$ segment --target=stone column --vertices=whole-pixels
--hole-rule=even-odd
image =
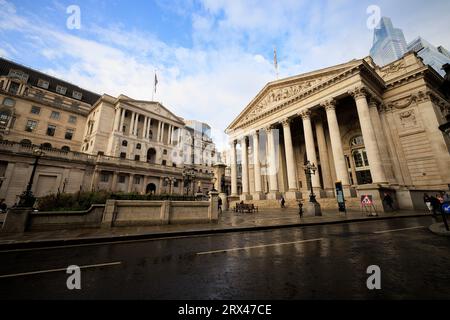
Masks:
[[[318,165],[317,158],[312,127],[311,120],[311,112],[308,110],[301,113],[300,116],[302,117],[303,123],[305,142],[306,152],[307,156],[307,160],[309,160],[311,164]],[[313,189],[317,196],[319,196],[321,187],[320,184],[319,172],[318,171],[313,175],[311,175]]]
[[[251,200],[249,184],[249,180],[248,159],[248,141],[246,136],[241,139],[241,140],[242,164],[242,191],[241,200]]]
[[[138,128],[139,118],[139,114],[136,114],[135,119],[134,132],[134,136],[136,136],[137,138],[138,132]]]
[[[147,130],[148,121],[148,117],[146,116],[144,116],[144,122],[143,127],[142,138],[145,139],[147,138],[147,134],[148,128]]]
[[[231,195],[233,196],[237,196],[238,194],[237,189],[238,191],[237,180],[237,162],[236,145],[236,141],[233,141],[230,146],[231,160]]]
[[[254,171],[255,191],[253,195],[252,194],[253,200],[261,200],[265,199],[265,195],[262,191],[261,170],[261,167],[259,153],[259,133],[260,132],[256,131],[253,134],[253,153]]]
[[[134,183],[134,174],[130,174],[129,177],[128,185],[127,190],[128,193],[132,192],[132,188]]]
[[[297,199],[301,198],[301,194],[298,189],[297,180],[297,174],[295,166],[295,160],[292,139],[291,131],[290,127],[291,119],[286,118],[286,119],[282,121],[284,137],[285,152],[286,158],[287,171],[288,185],[288,192],[286,192],[286,199]]]
[[[136,114],[135,112],[132,112],[132,115],[130,121],[129,135],[132,136],[134,133],[134,125],[135,121],[134,121]]]
[[[122,108],[121,110],[120,106],[119,108],[116,108],[115,112],[114,127],[113,125],[115,133],[116,132],[119,131],[120,121],[120,117]]]
[[[331,144],[337,180],[341,182],[343,187],[345,197],[350,197],[350,186],[347,167],[344,155],[343,150],[340,131],[337,119],[335,108],[336,108],[335,103],[336,104],[335,100],[331,99],[323,103],[322,105],[326,110],[328,124]]]
[[[124,121],[126,110],[127,109],[122,109],[122,111],[120,123],[119,128],[119,132],[124,133],[123,130]]]
[[[360,124],[368,159],[373,183],[387,183],[376,139],[374,128],[373,128],[368,105],[366,97],[367,93],[364,87],[359,87],[350,93],[355,100]]]
[[[116,188],[117,184],[118,173],[117,171],[113,171],[113,175],[112,179],[111,190],[112,192],[116,192]]]
[[[274,136],[274,129],[271,125],[264,130],[267,132],[267,139],[268,143],[267,148],[268,170],[267,174],[269,179],[269,192],[266,199],[273,200],[277,200],[281,198],[281,195],[279,191],[278,178],[277,174],[278,174],[277,156],[277,152],[278,145],[275,145]]]
[[[323,127],[323,123],[321,119],[317,120],[319,121],[315,121],[317,139],[319,151],[319,155],[321,166],[322,176],[325,190],[327,197],[334,197],[334,188],[329,161],[328,151],[326,142],[324,129]]]
[[[393,173],[391,158],[388,149],[387,142],[383,128],[378,108],[379,103],[375,99],[370,99],[369,104],[369,110],[371,119],[374,130],[379,151],[382,162],[383,169],[386,176],[387,182],[394,182],[395,179]]]

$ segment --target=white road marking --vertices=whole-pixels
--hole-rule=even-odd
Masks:
[[[36,271],[21,273],[4,275],[0,275],[0,278],[8,278],[15,277],[32,275],[39,274],[49,273],[65,271],[67,270],[67,266],[66,268],[64,268],[45,270]],[[112,263],[107,263],[90,265],[80,266],[80,269],[96,268],[108,266],[113,266],[122,264],[122,262],[110,262]]]
[[[399,229],[393,229],[391,230],[377,231],[373,233],[378,234],[393,232],[408,230],[418,229],[425,228],[427,227],[423,226],[418,226],[416,227],[405,228]]]
[[[251,249],[258,248],[269,247],[276,246],[287,245],[303,243],[321,241],[325,239],[323,238],[319,238],[317,239],[313,239],[296,241],[292,242],[278,243],[263,245],[253,246],[238,248],[225,249],[212,251],[203,252],[195,253],[198,255],[204,255],[209,254],[220,253],[236,251]]]

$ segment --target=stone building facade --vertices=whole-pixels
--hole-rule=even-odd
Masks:
[[[16,203],[19,195],[25,190],[35,159],[35,148],[40,148],[45,152],[40,160],[33,185],[33,192],[38,196],[59,192],[72,192],[92,190],[108,190],[116,192],[128,192],[166,194],[192,194],[200,189],[204,193],[212,188],[213,169],[210,162],[196,163],[185,160],[184,154],[194,154],[192,141],[196,132],[187,127],[184,121],[158,102],[135,100],[123,95],[116,98],[105,94],[101,96],[40,72],[4,59],[0,59],[0,196],[9,205]],[[196,174],[187,182],[183,173],[189,168]],[[211,146],[215,153],[215,146],[211,140]]]
[[[439,91],[443,78],[432,69],[422,63],[415,53],[408,53],[403,58],[383,67],[377,66],[370,57],[312,72],[268,83],[228,127],[226,132],[230,137],[232,195],[237,195],[237,163],[242,162],[242,192],[239,197],[244,200],[276,200],[282,195],[287,199],[307,198],[309,191],[303,167],[307,160],[318,166],[318,172],[312,176],[312,187],[319,198],[333,198],[335,194],[335,182],[341,182],[347,199],[354,199],[367,194],[372,196],[377,207],[383,209],[382,199],[385,193],[391,194],[400,209],[420,208],[424,206],[422,199],[423,193],[449,189],[450,180],[450,141],[438,128],[445,120],[450,104]],[[239,149],[242,155],[240,162],[236,156]]]

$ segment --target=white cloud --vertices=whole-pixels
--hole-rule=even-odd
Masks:
[[[200,0],[201,10],[190,11],[194,6],[192,1],[172,2],[158,1],[159,6],[178,13],[182,18],[191,20],[193,46],[189,48],[173,44],[147,31],[139,30],[126,30],[120,25],[93,25],[83,29],[82,33],[71,33],[67,30],[59,30],[29,14],[18,14],[13,4],[4,0],[0,0],[0,37],[10,31],[23,33],[27,43],[46,59],[52,61],[53,67],[44,70],[93,91],[115,95],[124,94],[139,99],[152,99],[154,70],[157,69],[159,82],[156,98],[178,115],[188,119],[195,119],[209,123],[215,132],[222,132],[267,82],[275,78],[272,62],[273,47],[276,45],[281,76],[288,76],[367,56],[372,40],[372,31],[366,28],[366,8],[370,4],[346,0],[308,2],[295,0],[273,1]],[[392,16],[395,25],[403,28],[408,38],[410,34],[420,34],[434,43],[450,47],[449,35],[438,30],[450,30],[449,19],[445,19],[450,6],[448,2],[430,1],[426,3],[416,0],[401,3],[383,0],[376,3],[381,7],[383,15]],[[15,54],[11,43],[2,44],[0,54]],[[402,13],[405,6],[415,11],[414,15]],[[218,142],[220,147],[224,146],[226,141],[223,137]],[[13,47],[21,46],[18,41]]]

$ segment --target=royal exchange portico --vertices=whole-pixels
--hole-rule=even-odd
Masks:
[[[370,57],[360,60],[353,60],[348,63],[268,83],[261,91],[229,126],[226,131],[230,137],[232,194],[237,196],[237,148],[241,148],[242,186],[241,200],[276,200],[282,196],[291,200],[302,198],[306,199],[309,193],[303,167],[306,159],[318,166],[318,173],[312,176],[312,186],[318,198],[334,198],[335,181],[341,182],[347,199],[355,199],[364,194],[372,194],[379,211],[383,206],[381,200],[385,191],[393,196],[398,207],[406,209],[419,208],[423,206],[421,198],[424,192],[435,192],[448,189],[450,174],[449,140],[437,129],[449,111],[449,103],[438,90],[443,79],[412,53],[382,68],[375,65]]]

